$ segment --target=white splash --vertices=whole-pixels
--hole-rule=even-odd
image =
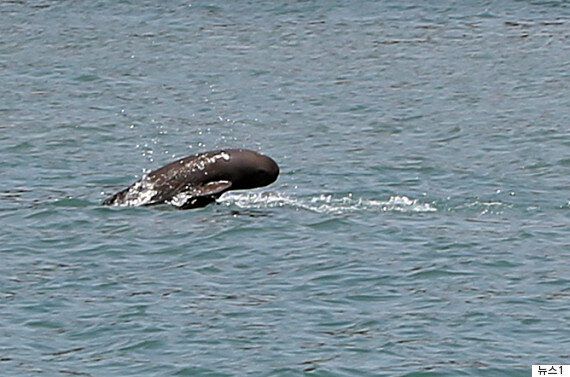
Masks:
[[[420,203],[418,199],[411,199],[405,196],[392,196],[388,201],[384,201],[370,200],[370,205],[374,206],[381,207],[383,211],[410,212],[433,212],[437,211],[436,207],[429,203]]]
[[[152,199],[158,192],[155,190],[154,185],[151,181],[148,180],[147,176],[143,176],[141,180],[135,183],[126,193],[123,201],[119,204],[114,205],[121,206],[140,206],[151,203]]]
[[[416,199],[411,199],[405,196],[392,196],[387,201],[361,198],[355,198],[351,195],[336,198],[332,195],[322,195],[306,198],[298,198],[273,192],[265,193],[239,193],[231,192],[223,195],[217,202],[228,206],[233,205],[243,208],[254,209],[263,208],[288,207],[305,210],[318,213],[339,214],[354,212],[365,211],[398,212],[435,212],[437,210],[433,204],[420,202]]]
[[[174,196],[173,197],[168,203],[174,206],[179,208],[186,204],[193,196],[190,192],[183,191]],[[195,203],[196,199],[195,198],[192,204]]]

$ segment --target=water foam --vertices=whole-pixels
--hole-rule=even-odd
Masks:
[[[132,185],[125,194],[124,201],[117,206],[140,206],[145,205],[151,203],[152,199],[158,192],[155,188],[153,183],[145,176],[139,181]]]
[[[241,208],[253,209],[281,207],[287,207],[319,213],[334,214],[339,214],[362,211],[401,212],[433,212],[437,211],[436,207],[429,203],[422,203],[415,199],[411,199],[405,196],[392,196],[388,200],[384,200],[357,198],[350,194],[342,197],[335,197],[332,195],[321,195],[305,198],[299,198],[275,192],[251,193],[239,193],[231,192],[223,195],[217,202],[229,206],[234,205]]]

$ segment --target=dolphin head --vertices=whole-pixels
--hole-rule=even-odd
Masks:
[[[251,150],[238,149],[236,150],[227,150],[226,152],[230,157],[227,171],[229,172],[228,177],[232,184],[232,190],[249,189],[266,186],[276,181],[279,174],[279,168],[276,162],[271,158]]]

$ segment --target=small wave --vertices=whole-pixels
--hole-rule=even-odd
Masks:
[[[480,212],[480,215],[494,214],[495,215],[499,214],[503,214],[504,210],[513,207],[513,204],[504,203],[500,201],[484,201],[476,200],[476,201],[460,205],[455,208],[455,210],[460,210],[464,209],[471,210],[475,210]],[[529,210],[531,209],[529,206]]]
[[[341,197],[335,197],[332,195],[322,195],[310,197],[303,197],[299,198],[274,192],[266,192],[262,193],[228,193],[219,198],[218,202],[228,206],[233,205],[243,208],[252,209],[282,207],[290,207],[318,213],[339,214],[361,211],[406,212],[434,212],[438,210],[432,204],[426,203],[421,203],[416,199],[411,199],[405,196],[393,196],[386,200],[382,200],[359,198],[355,198],[351,194]]]

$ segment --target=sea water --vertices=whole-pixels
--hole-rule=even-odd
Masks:
[[[0,376],[529,376],[531,364],[570,364],[570,9],[565,1],[384,1],[234,2],[212,1],[0,1]],[[204,209],[180,211],[167,206],[119,208],[101,206],[102,200],[150,171],[185,155],[227,147],[244,147],[260,151],[278,161],[282,172],[276,184],[256,190],[229,193]]]

